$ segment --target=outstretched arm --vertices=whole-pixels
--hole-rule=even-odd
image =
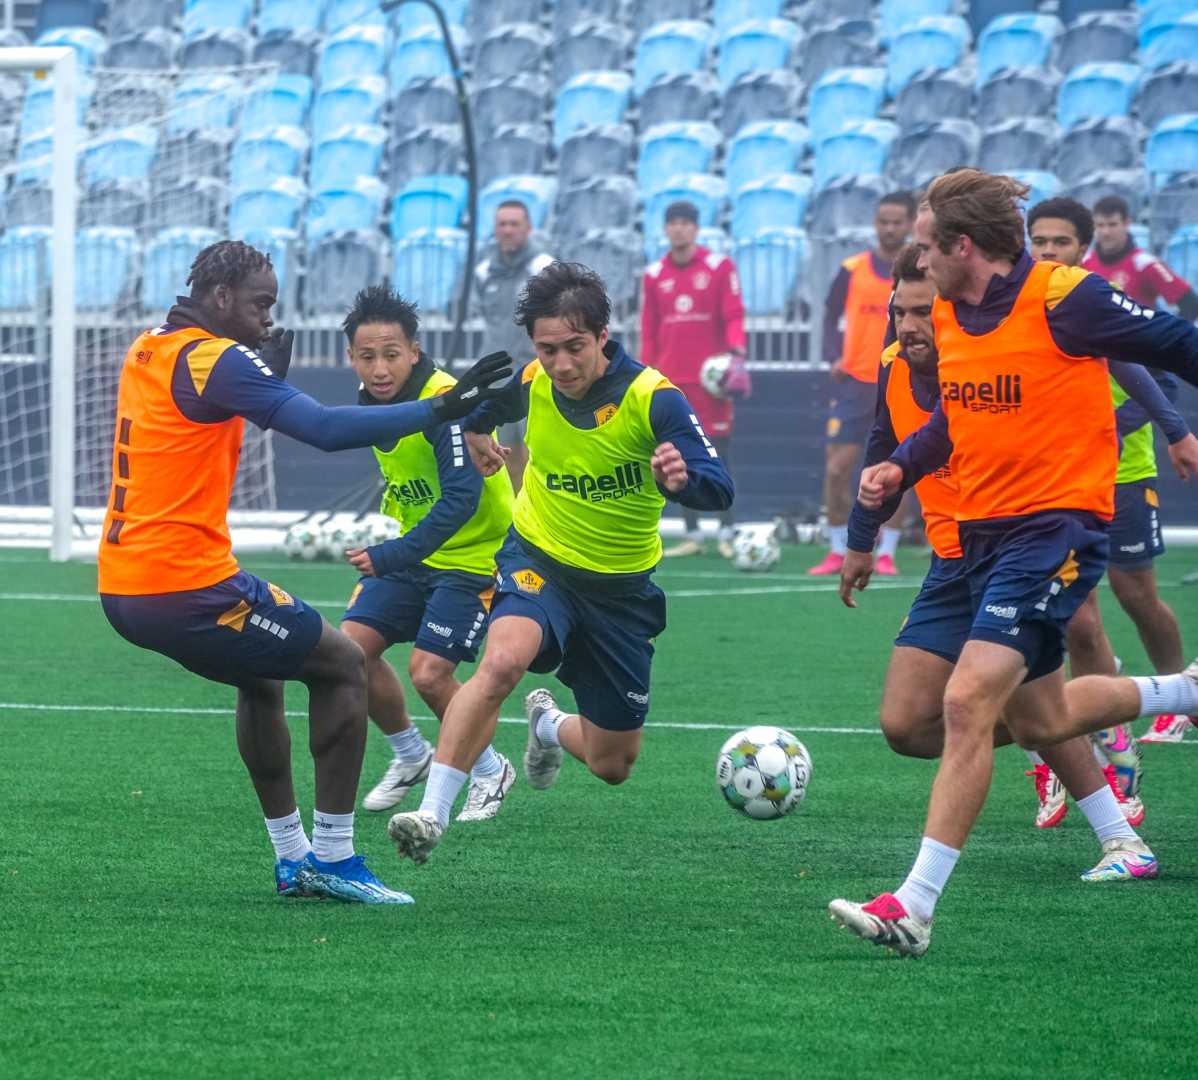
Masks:
[[[1110,374],[1130,398],[1115,409],[1119,437],[1124,437],[1151,421],[1156,423],[1164,433],[1170,444],[1176,443],[1191,433],[1185,420],[1173,405],[1149,370],[1137,364],[1111,361],[1109,365]]]

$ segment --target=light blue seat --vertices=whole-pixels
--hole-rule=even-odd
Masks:
[[[1066,26],[1060,45],[1057,65],[1066,72],[1086,62],[1124,62],[1130,60],[1137,47],[1137,17],[1134,11],[1101,10],[1087,12],[1074,19],[1058,12]]]
[[[384,26],[352,25],[344,28],[328,38],[321,50],[318,65],[319,78],[322,85],[335,85],[349,79],[370,75],[383,75],[385,66],[386,30]]]
[[[414,79],[452,74],[452,69],[439,26],[420,27],[409,37],[401,38],[393,49],[389,69],[390,84],[393,92],[397,91]],[[469,46],[469,40],[464,30],[451,24],[450,35],[459,63],[463,62]]]
[[[1182,279],[1191,282],[1198,281],[1198,225],[1191,224],[1182,227],[1174,233],[1170,239],[1165,252],[1165,261]]]
[[[485,227],[494,221],[496,210],[501,202],[512,199],[522,202],[526,206],[534,230],[545,228],[550,211],[556,198],[557,182],[554,178],[534,175],[498,177],[479,193],[478,210],[478,219]]]
[[[646,235],[661,229],[664,225],[664,212],[671,203],[682,200],[688,201],[695,205],[699,213],[699,223],[701,227],[711,227],[717,224],[727,202],[727,184],[722,178],[704,174],[679,174],[669,179],[664,186],[646,200],[644,230]]]
[[[361,124],[345,127],[326,136],[313,148],[310,167],[310,185],[315,190],[324,190],[349,184],[359,176],[378,176],[381,169],[386,137],[385,129],[379,125]]]
[[[708,23],[691,20],[667,20],[650,27],[641,37],[637,45],[634,63],[635,89],[639,98],[657,78],[700,71],[706,64],[713,38],[712,27]]]
[[[434,175],[415,178],[409,181],[393,199],[391,213],[391,236],[397,241],[416,229],[447,227],[457,227],[467,206],[468,186],[464,177],[448,175]]]
[[[407,127],[391,143],[388,150],[390,185],[393,190],[398,190],[413,177],[442,174],[455,174],[464,172],[462,131],[458,124],[437,124]]]
[[[484,3],[471,3],[466,23],[474,36],[479,40],[502,25],[520,22],[535,22],[540,20],[544,6],[543,0],[488,0]],[[557,15],[568,20],[560,25],[572,25],[575,21],[589,16],[596,6],[592,1],[584,0],[582,11],[569,9],[563,0],[555,5]]]
[[[317,94],[312,107],[311,126],[313,139],[319,141],[332,132],[349,125],[361,123],[377,123],[386,97],[386,81],[380,76],[365,76],[345,80],[338,84],[321,88]],[[409,116],[409,121],[414,124],[418,122],[418,118]]]
[[[955,7],[953,0],[881,0],[878,22],[881,39],[884,44],[890,44],[895,36],[906,27],[924,17],[951,15]]]
[[[1069,195],[1088,207],[1092,207],[1098,199],[1110,194],[1118,195],[1127,201],[1133,218],[1138,217],[1148,200],[1150,186],[1148,176],[1142,167],[1121,170],[1102,169],[1081,176],[1069,185]],[[1159,246],[1155,236],[1151,248],[1156,251],[1164,242],[1162,237]]]
[[[153,313],[166,312],[174,304],[176,296],[185,290],[192,263],[200,251],[221,239],[221,233],[209,228],[170,227],[160,230],[146,245],[143,259],[141,300],[143,309]]]
[[[544,124],[507,124],[479,139],[478,160],[479,182],[484,185],[505,175],[544,173],[550,140],[548,129]],[[582,129],[567,145],[559,161],[559,182],[564,182],[562,175],[567,160],[572,166],[577,156],[569,151],[582,149],[586,132],[597,129]],[[629,157],[628,147],[631,143],[631,129],[626,125],[610,125],[598,130],[624,132],[625,146],[619,168],[626,168]],[[443,167],[426,171],[452,171]]]
[[[816,189],[821,188],[836,177],[856,174],[884,172],[891,145],[898,134],[898,128],[892,122],[874,119],[845,121],[841,128],[816,140],[814,174]]]
[[[258,80],[250,87],[241,111],[240,129],[243,134],[252,134],[267,129],[282,126],[305,127],[313,93],[312,80],[307,76],[292,74],[267,75]]]
[[[291,281],[291,273],[298,246],[298,230],[291,228],[269,227],[252,227],[243,235],[237,237],[271,257],[278,285],[280,300],[287,295]]]
[[[225,129],[233,126],[238,97],[236,83],[232,76],[224,75],[188,77],[177,88],[167,117],[167,130],[173,134],[213,129]]]
[[[706,72],[691,72],[674,75],[664,75],[657,78],[639,98],[640,124],[644,131],[656,124],[688,120],[706,120],[716,113],[719,93],[718,84],[713,76]]]
[[[386,28],[386,18],[380,7],[379,0],[327,0],[324,13],[324,28],[327,34],[334,34],[350,26],[369,26]]]
[[[1155,128],[1162,120],[1187,108],[1187,102],[1198,102],[1198,61],[1177,61],[1145,73],[1138,90],[1136,109],[1140,122],[1149,130]]]
[[[466,235],[463,230],[451,228],[419,229],[395,243],[392,279],[394,289],[408,300],[417,304],[423,312],[447,312],[458,296],[464,268],[466,249]]]
[[[1048,171],[1054,164],[1060,137],[1060,129],[1054,120],[1047,116],[1034,117],[1016,117],[987,128],[982,136],[977,163],[979,168],[985,171],[1003,173],[1014,168]]]
[[[558,93],[554,109],[554,142],[558,147],[578,128],[592,124],[621,122],[629,99],[632,81],[630,76],[620,71],[597,71],[583,73],[570,80]]]
[[[180,43],[178,35],[161,27],[153,27],[135,34],[111,40],[104,55],[103,67],[158,72],[174,68]]]
[[[35,46],[65,46],[75,50],[78,69],[87,69],[98,63],[106,50],[108,42],[104,34],[91,27],[61,27],[43,32],[35,41]]]
[[[368,229],[326,234],[307,249],[303,308],[309,314],[334,314],[339,319],[350,309],[359,290],[383,280],[390,272],[387,241],[376,229]]]
[[[234,28],[225,28],[204,31],[184,40],[180,56],[180,68],[192,72],[207,68],[228,68],[239,67],[248,63],[253,47],[253,40],[248,31]]]
[[[258,188],[280,177],[301,177],[309,146],[308,136],[302,129],[292,126],[279,126],[274,128],[242,136],[233,144],[230,160],[230,179],[232,190],[236,193],[253,188]]]
[[[382,214],[387,192],[385,185],[376,178],[363,176],[343,187],[314,192],[305,215],[305,233],[310,244],[331,233],[375,228]]]
[[[810,176],[793,173],[782,173],[762,177],[747,184],[733,195],[731,235],[738,241],[754,235],[760,230],[774,226],[786,226],[798,228],[802,225],[813,190],[813,183]]]
[[[810,208],[808,225],[811,236],[830,237],[872,218],[881,199],[893,187],[881,174],[863,174],[841,177],[831,181],[816,193]]]
[[[721,33],[732,27],[751,19],[771,19],[779,17],[785,5],[785,0],[715,0],[713,13],[716,30]]]
[[[1146,68],[1155,68],[1179,60],[1198,60],[1198,10],[1181,17],[1166,27],[1146,45],[1142,47],[1142,60]]]
[[[1140,146],[1142,131],[1138,123],[1127,116],[1111,116],[1080,121],[1067,130],[1059,144],[1056,171],[1064,184],[1070,186],[1084,175],[1103,169],[1132,169],[1141,163],[1142,157]]]
[[[27,180],[15,183],[8,188],[0,202],[0,219],[5,222],[6,227],[29,225],[50,225],[53,218],[53,187],[48,179],[44,181]]]
[[[123,295],[136,271],[140,248],[136,231],[131,228],[97,226],[78,230],[76,237],[76,306],[89,310],[112,308]]]
[[[968,118],[974,115],[974,88],[972,74],[959,68],[941,70],[931,69],[916,73],[906,84],[896,99],[895,115],[901,118],[903,128],[947,118]]]
[[[871,18],[846,18],[836,15],[810,28],[800,47],[802,59],[799,68],[803,80],[809,86],[813,86],[828,71],[836,68],[868,65],[873,62],[880,62],[878,42],[875,31],[875,24]]]
[[[438,28],[437,20],[431,8],[421,2],[404,5],[391,13],[392,23],[401,38],[406,38],[428,28]],[[468,10],[471,6],[471,0],[437,0],[451,28],[464,29]]]
[[[248,28],[253,7],[253,0],[186,0],[184,7],[183,22],[184,35],[188,38],[213,29],[243,29]]]
[[[1058,176],[1053,172],[1041,170],[1010,170],[1007,174],[1028,185],[1030,190],[1024,205],[1029,208],[1044,200],[1057,196],[1062,190],[1062,185]]]
[[[21,111],[20,133],[23,138],[48,130],[54,126],[53,91],[53,77],[40,80],[26,79],[26,89]],[[85,76],[77,82],[76,113],[77,121],[82,124],[94,93],[94,87],[90,77]]]
[[[814,141],[835,130],[847,119],[867,119],[876,117],[885,98],[886,72],[881,68],[848,67],[832,69],[824,73],[811,91],[809,103],[808,122]]]
[[[257,32],[260,37],[275,30],[317,30],[321,28],[324,5],[323,0],[308,0],[304,3],[293,0],[261,0],[257,20]]]
[[[575,76],[588,71],[610,69],[613,58],[622,58],[627,52],[629,33],[624,25],[604,19],[587,18],[557,35],[551,49],[551,77],[556,88],[562,86]]]
[[[311,79],[315,73],[321,35],[319,31],[308,29],[293,30],[274,30],[257,38],[253,49],[252,60],[254,64],[268,65],[280,74],[302,75]]]
[[[795,172],[809,141],[809,133],[803,125],[794,121],[760,121],[746,126],[739,131],[728,146],[724,172],[730,191],[734,194],[752,180],[773,174]]]
[[[1081,120],[1129,115],[1139,84],[1140,68],[1136,65],[1125,63],[1088,63],[1078,66],[1069,72],[1060,87],[1057,102],[1057,117],[1060,124],[1066,128]]]
[[[516,71],[538,70],[552,43],[552,35],[537,23],[513,23],[499,26],[489,33],[478,45],[475,51],[473,76],[476,85],[482,85],[497,79],[501,79]]]
[[[799,34],[798,26],[792,22],[780,19],[752,19],[731,26],[720,36],[717,72],[721,84],[727,87],[741,75],[752,71],[788,69],[792,53]]]
[[[792,120],[797,117],[801,84],[795,72],[784,70],[745,73],[724,91],[721,126],[726,137],[730,137],[747,124],[755,121],[777,119]]]
[[[716,254],[731,255],[734,245],[732,239],[724,229],[716,227],[708,227],[698,230],[696,241],[698,245]],[[669,242],[663,228],[654,234],[645,235],[643,249],[645,262],[652,262],[663,257],[669,249]],[[585,247],[579,253],[579,261],[586,261],[584,255]]]
[[[38,183],[49,184],[52,170],[52,156],[54,143],[53,128],[29,136],[21,138],[18,148],[18,168],[15,175],[15,184]]]
[[[596,175],[620,175],[628,172],[634,140],[631,124],[601,124],[577,129],[564,143],[558,155],[558,180],[560,185],[567,186],[587,180]],[[536,165],[524,165],[518,168],[510,167],[492,174],[489,180],[501,175],[542,171],[545,153],[539,154]],[[499,163],[511,157],[500,148],[491,159]],[[488,160],[481,154],[481,160]]]
[[[507,123],[540,123],[544,121],[546,104],[549,94],[549,81],[542,74],[526,71],[493,80],[478,87],[472,95],[475,130],[480,133],[492,131]],[[455,89],[452,101],[452,115],[424,122],[460,123]],[[448,80],[448,88],[453,88],[452,80]],[[410,87],[403,96],[412,92]]]
[[[559,189],[555,216],[557,224],[556,234],[559,238],[576,237],[593,228],[610,227],[612,222],[627,222],[633,219],[637,202],[637,188],[633,178],[622,175],[597,175],[585,181]],[[662,224],[660,220],[655,224],[656,231],[660,232]]]
[[[397,116],[409,117],[414,124],[461,124],[460,104],[454,79],[450,75],[412,80],[391,102],[391,112]],[[483,123],[481,116],[475,111],[475,131],[489,130],[491,125]],[[518,118],[513,118],[512,122],[518,122]]]
[[[85,181],[90,184],[111,180],[147,178],[158,146],[158,128],[148,125],[138,125],[109,132],[101,136],[84,149],[82,156],[82,171]]]
[[[1139,18],[1137,30],[1138,42],[1142,50],[1148,49],[1158,37],[1168,34],[1172,27],[1181,19],[1198,10],[1198,4],[1193,0],[1152,0],[1148,3],[1137,3]]]
[[[989,22],[979,36],[977,51],[977,77],[980,85],[1001,68],[1020,66],[1046,67],[1050,63],[1054,46],[1062,30],[1060,21],[1054,16],[1025,13],[998,16]]]
[[[307,190],[304,184],[294,177],[279,177],[258,187],[246,188],[234,195],[229,213],[229,230],[232,235],[243,235],[253,227],[270,227],[293,228],[297,227],[301,211],[306,201]]]
[[[1145,164],[1157,186],[1166,182],[1172,175],[1185,172],[1198,171],[1198,112],[1189,112],[1170,117],[1158,124],[1148,138],[1145,155]]]
[[[1051,69],[1024,66],[1001,69],[979,86],[975,115],[985,118],[1001,117],[1008,119],[1023,117],[1044,117],[1054,115],[1060,77]]]
[[[555,254],[564,261],[582,262],[598,273],[617,312],[634,304],[644,265],[640,241],[634,230],[622,227],[593,228],[580,235],[573,237]],[[620,314],[632,314],[626,310]]]
[[[48,226],[13,226],[0,235],[0,309],[9,310],[33,309],[39,306],[40,295],[49,288],[49,247],[52,229]]]
[[[712,124],[700,122],[683,122],[658,125],[646,131],[641,141],[637,170],[638,182],[643,195],[650,195],[673,176],[680,173],[704,173],[709,171],[716,151],[721,141],[720,131]]]
[[[894,146],[888,162],[887,172],[897,187],[922,188],[937,176],[954,167],[976,165],[979,147],[980,133],[972,121],[959,118],[948,118],[941,121],[904,128]]]
[[[895,33],[891,42],[888,66],[888,88],[891,95],[896,96],[917,72],[927,69],[948,69],[956,67],[969,46],[970,38],[968,24],[959,16],[938,15],[923,17],[905,25]]]
[[[737,240],[733,252],[746,312],[750,315],[787,315],[793,310],[808,259],[808,245],[806,233],[798,227],[773,226]]]

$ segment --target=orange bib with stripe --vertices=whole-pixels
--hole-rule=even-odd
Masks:
[[[845,306],[845,329],[842,356],[845,373],[862,382],[873,384],[877,382],[878,358],[885,340],[892,284],[891,279],[879,277],[874,271],[871,254],[867,251],[851,257],[844,263],[850,274]]]

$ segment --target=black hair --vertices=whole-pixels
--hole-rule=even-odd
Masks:
[[[1039,202],[1027,212],[1027,229],[1030,234],[1036,221],[1045,218],[1056,218],[1071,222],[1074,226],[1081,248],[1088,249],[1092,241],[1094,229],[1092,214],[1083,204],[1074,199],[1066,197],[1056,197]]]
[[[1111,216],[1118,216],[1126,221],[1131,219],[1130,207],[1126,199],[1114,194],[1102,197],[1094,204],[1093,211],[1094,215]]]
[[[517,208],[523,211],[526,218],[531,224],[531,215],[527,204],[519,199],[511,198],[502,200],[496,207],[496,214],[500,210],[507,208]]]
[[[373,285],[360,290],[355,297],[353,305],[341,326],[351,347],[359,327],[366,324],[396,324],[400,326],[410,343],[416,341],[419,328],[419,315],[417,306],[401,297],[387,285]]]
[[[879,201],[878,206],[891,205],[899,206],[904,209],[908,218],[915,219],[917,206],[915,198],[910,191],[894,191],[883,196]]]
[[[193,298],[205,295],[219,285],[235,287],[252,274],[264,270],[273,270],[273,264],[269,255],[239,240],[221,240],[202,249],[191,265],[187,284],[191,286],[191,294]]]
[[[578,331],[588,331],[597,337],[607,328],[611,314],[611,305],[604,283],[596,272],[579,263],[555,261],[528,280],[517,302],[514,322],[523,326],[531,339],[535,322],[542,318],[561,318]]]
[[[894,262],[892,272],[894,286],[897,287],[900,282],[920,282],[926,280],[926,272],[918,266],[921,252],[916,244],[907,244],[900,251]]]

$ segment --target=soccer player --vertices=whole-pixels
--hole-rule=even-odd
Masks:
[[[893,261],[907,240],[914,216],[914,200],[908,192],[896,192],[881,199],[873,222],[877,237],[877,250],[861,252],[845,260],[827,295],[824,320],[823,351],[834,384],[826,435],[824,496],[831,550],[809,573],[818,576],[839,574],[847,548],[847,523],[852,501],[852,481],[875,415],[878,360],[885,343]],[[893,560],[901,532],[900,528],[885,528],[875,570],[890,576],[898,573]]]
[[[835,899],[830,914],[863,938],[915,955],[927,951],[935,906],[985,800],[991,777],[994,733],[1002,716],[1022,746],[1047,746],[1144,715],[1198,707],[1198,661],[1181,674],[1148,678],[1081,677],[1066,700],[1062,667],[1065,626],[1104,571],[1118,451],[1105,356],[1161,366],[1198,385],[1198,328],[1165,313],[1147,311],[1082,269],[1034,261],[1024,248],[1025,228],[1018,204],[1029,189],[1013,178],[967,169],[934,180],[916,219],[915,238],[938,294],[933,310],[941,399],[927,424],[905,441],[888,461],[864,470],[858,498],[869,509],[950,461],[958,482],[957,516],[973,608],[973,624],[943,696],[945,742],[918,857],[902,886],[865,904]],[[1126,867],[1130,876],[1150,876],[1157,868],[1151,857]]]
[[[557,780],[564,749],[610,785],[624,782],[639,754],[642,727],[650,705],[650,670],[655,638],[666,628],[665,596],[651,578],[663,550],[657,526],[666,500],[715,512],[731,505],[734,487],[687,399],[659,372],[636,362],[607,332],[611,305],[600,277],[583,265],[558,262],[531,279],[516,308],[516,318],[529,335],[538,358],[522,370],[501,402],[484,406],[465,425],[476,433],[488,432],[498,423],[526,416],[529,457],[525,483],[516,500],[514,525],[498,557],[497,589],[484,657],[447,709],[420,809],[392,816],[388,829],[401,854],[423,863],[444,835],[452,804],[478,754],[493,737],[500,707],[526,671],[553,672],[574,691],[579,713],[566,714],[546,689],[533,690],[524,701],[530,725],[523,769],[530,787],[544,790]]]
[[[434,399],[375,407],[326,408],[283,381],[291,358],[292,334],[270,331],[278,284],[268,256],[239,241],[225,240],[201,250],[190,269],[190,296],[179,297],[163,325],[139,335],[125,357],[119,383],[111,497],[100,544],[98,586],[104,612],[116,631],[135,645],[161,653],[205,678],[237,687],[237,743],[262,807],[276,856],[276,887],[281,895],[319,895],[363,903],[410,903],[412,898],[384,886],[353,851],[353,809],[365,743],[366,683],[362,651],[299,598],[238,568],[226,520],[243,434],[243,418],[328,451],[388,442],[460,417],[473,409],[508,372],[505,354],[484,358],[450,391]],[[283,679],[303,681],[309,690],[309,744],[315,762],[316,796],[311,843],[300,820],[292,781],[289,732],[284,715]]]
[[[348,553],[350,562],[364,574],[353,591],[342,621],[342,631],[362,648],[366,658],[369,714],[392,748],[393,758],[383,778],[363,799],[365,809],[378,811],[391,808],[428,775],[433,750],[408,715],[400,679],[382,654],[396,642],[413,642],[407,672],[418,694],[439,719],[459,686],[454,674],[459,661],[473,662],[483,637],[492,593],[496,553],[512,521],[513,489],[506,469],[484,479],[466,454],[461,423],[451,423],[372,447],[386,484],[380,510],[402,523],[402,537]],[[350,363],[361,382],[361,405],[429,400],[453,387],[456,380],[420,351],[417,309],[383,284],[360,291],[344,323]],[[486,820],[496,815],[516,778],[510,761],[488,745],[474,766],[466,806],[457,820]]]
[[[727,468],[734,423],[734,398],[747,397],[752,387],[746,364],[744,308],[736,267],[729,257],[713,253],[696,243],[699,215],[697,207],[687,200],[670,203],[665,212],[665,231],[671,249],[646,269],[642,282],[641,359],[645,365],[655,367],[673,382],[695,408],[698,419]],[[703,554],[704,543],[697,510],[682,506],[686,539],[664,550],[664,557],[682,557]],[[733,358],[722,382],[723,396],[713,396],[701,382],[701,369],[706,359],[726,352]],[[733,511],[729,506],[719,516],[718,552],[730,559],[735,530]]]

